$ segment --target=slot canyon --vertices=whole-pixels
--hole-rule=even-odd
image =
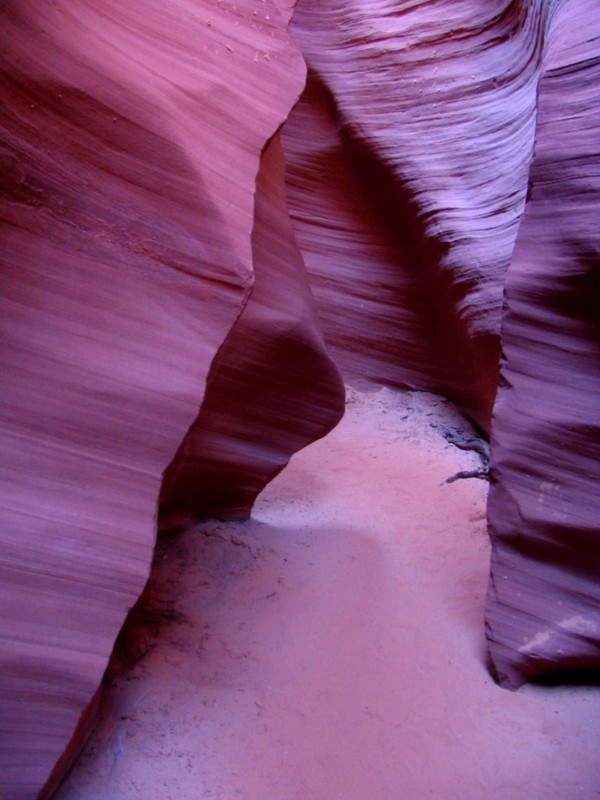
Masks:
[[[0,4],[0,257],[1,261],[0,800],[598,800],[600,796],[600,8],[596,0],[3,0]]]

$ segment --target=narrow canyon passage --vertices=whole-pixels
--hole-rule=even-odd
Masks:
[[[487,482],[475,479],[444,483],[454,472],[478,467],[478,456],[449,445],[439,432],[442,424],[470,430],[452,405],[431,394],[383,390],[369,394],[349,390],[346,417],[329,436],[301,451],[259,498],[250,522],[243,524],[208,521],[185,531],[172,532],[159,543],[150,585],[111,663],[99,725],[57,796],[61,800],[195,800],[199,798],[258,800],[521,800],[589,800],[600,797],[600,688],[527,686],[514,694],[495,686],[485,667],[483,612],[490,553],[484,518]]]

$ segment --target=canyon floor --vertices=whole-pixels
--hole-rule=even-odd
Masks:
[[[473,433],[451,404],[431,394],[382,390],[368,394],[349,389],[346,417],[329,436],[303,450],[261,495],[249,523],[209,521],[161,537],[150,582],[119,640],[108,671],[98,726],[57,796],[58,800],[420,800],[590,800],[600,796],[600,687],[527,686],[514,694],[498,687],[486,671],[483,619],[489,552],[485,523],[486,481],[473,479],[444,483],[455,472],[479,467],[478,455],[449,445],[439,431],[443,423]]]

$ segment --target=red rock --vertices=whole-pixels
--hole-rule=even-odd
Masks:
[[[314,282],[316,301],[332,351],[348,379],[432,389],[452,397],[471,418],[488,430],[497,379],[496,364],[503,287],[507,269],[507,313],[501,335],[505,358],[495,413],[490,525],[494,545],[488,618],[491,658],[500,681],[508,686],[557,668],[595,669],[599,665],[598,570],[598,395],[598,143],[597,8],[591,3],[504,3],[416,4],[391,10],[384,2],[340,3],[335,0],[300,0],[293,27],[308,62],[311,77],[305,95],[283,129],[289,164],[288,190],[297,239]],[[513,250],[525,201],[536,119],[538,86],[542,74],[535,160],[531,174],[531,198],[513,259]]]
[[[287,192],[296,235],[310,276],[318,311],[331,352],[349,382],[356,385],[382,384],[424,389],[451,396],[484,427],[488,426],[496,375],[489,365],[497,362],[498,337],[473,337],[457,319],[451,298],[453,290],[446,276],[438,270],[439,246],[427,237],[416,216],[414,208],[383,168],[370,161],[350,139],[340,134],[338,121],[328,92],[314,74],[309,74],[307,89],[282,130],[288,166]],[[486,365],[474,375],[473,363]]]
[[[389,3],[379,0],[367,4],[342,4],[333,0],[300,0],[292,23],[314,79],[283,132],[288,161],[290,206],[301,250],[315,283],[315,293],[327,340],[348,378],[430,389],[450,395],[472,419],[488,430],[496,387],[499,326],[503,285],[525,200],[527,172],[532,152],[540,38],[532,34],[545,27],[547,15],[541,5],[462,2],[458,4],[419,4],[391,13]]]
[[[4,4],[1,17],[3,132],[2,281],[3,370],[2,417],[2,559],[0,569],[0,623],[2,642],[0,709],[2,797],[31,798],[57,769],[45,788],[49,792],[78,745],[79,734],[57,764],[78,723],[85,728],[84,710],[96,691],[121,624],[145,583],[153,550],[156,511],[162,475],[199,411],[210,366],[252,292],[254,248],[262,247],[254,227],[255,184],[261,150],[288,113],[302,86],[305,67],[286,27],[290,7],[240,0],[234,6],[201,2],[163,3],[158,0],[91,4],[30,2]],[[291,327],[282,308],[274,309],[293,344],[296,330],[306,348],[321,345],[305,314],[300,326],[296,309]],[[290,438],[278,444],[280,461],[320,425],[315,410],[297,438],[289,412]],[[324,383],[320,390],[324,418],[331,422],[340,391],[333,371],[322,364],[319,375],[333,380],[331,404]],[[272,339],[281,350],[280,333]]]
[[[540,675],[563,670],[583,674],[600,670],[600,413],[600,227],[600,66],[598,62],[600,24],[595,3],[565,4],[554,20],[540,85],[535,155],[530,176],[530,196],[506,282],[506,312],[502,327],[503,360],[493,428],[493,475],[488,508],[493,550],[487,617],[489,647],[494,670],[502,684],[511,688]]]
[[[247,518],[258,493],[287,463],[291,454],[326,434],[341,418],[344,408],[344,386],[327,353],[315,319],[305,269],[293,237],[285,199],[284,161],[278,136],[263,153],[257,185],[255,226],[253,231],[254,287],[248,302],[212,364],[201,412],[165,475],[161,505],[166,521],[172,516]]]
[[[293,27],[308,62],[311,77],[305,95],[283,129],[289,163],[288,194],[298,240],[314,283],[317,306],[333,353],[348,379],[397,384],[442,392],[455,400],[467,415],[488,431],[497,378],[497,359],[504,280],[509,266],[502,344],[505,358],[495,412],[490,528],[494,544],[487,631],[495,671],[503,685],[513,685],[556,668],[590,670],[599,666],[598,566],[598,485],[600,398],[598,368],[598,142],[597,9],[593,3],[502,3],[418,4],[392,8],[382,1],[348,4],[330,0],[300,0]],[[516,237],[525,203],[540,88],[540,101],[530,201],[513,258]]]
[[[10,799],[51,791],[85,733],[90,707],[121,623],[145,582],[152,555],[161,482],[163,515],[248,515],[256,494],[301,446],[326,433],[342,412],[342,386],[323,344],[283,196],[283,163],[276,132],[302,88],[305,66],[287,30],[293,0],[238,0],[237,4],[184,0],[174,6],[155,0],[93,4],[8,0],[0,14],[3,119],[1,232],[3,257],[2,544],[0,587],[2,781]],[[599,667],[598,525],[599,429],[598,329],[597,16],[593,3],[480,4],[423,4],[394,10],[385,2],[342,4],[336,0],[302,0],[295,28],[312,70],[311,84],[283,134],[290,159],[289,195],[295,229],[314,283],[328,342],[349,379],[443,391],[486,429],[496,386],[502,292],[508,266],[503,368],[495,415],[490,525],[494,546],[488,613],[491,658],[500,681],[511,686],[557,667],[588,670]],[[546,46],[530,201],[511,260],[526,193],[542,55]]]

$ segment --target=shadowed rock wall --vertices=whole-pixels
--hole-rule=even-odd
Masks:
[[[493,556],[487,611],[488,636],[493,667],[501,683],[513,688],[534,677],[559,670],[587,673],[600,671],[600,119],[600,20],[597,3],[563,3],[553,22],[540,85],[535,153],[530,175],[530,195],[506,282],[506,310],[502,326],[503,360],[493,428],[493,475],[488,507]]]
[[[263,148],[285,118],[303,86],[305,66],[287,28],[290,2],[138,2],[59,0],[54,3],[8,0],[0,12],[2,135],[1,156],[2,338],[0,632],[0,794],[8,800],[34,797],[45,783],[49,793],[71,758],[85,729],[84,711],[97,689],[122,622],[144,586],[152,556],[162,475],[197,416],[217,355],[251,296],[255,280],[253,260],[268,261],[271,234],[278,264],[292,258],[292,271],[300,269],[283,210],[267,224],[255,215],[256,178]],[[307,288],[300,302],[288,280],[273,300],[260,331],[266,350],[301,350],[307,365],[320,364],[318,399],[306,414],[284,416],[289,436],[277,439],[277,469],[297,447],[334,424],[340,409],[339,381],[308,318]],[[268,476],[257,447],[244,460],[248,488],[236,508],[249,508],[251,496]],[[260,209],[269,179],[270,161],[261,172]],[[279,394],[285,394],[286,372],[278,370]],[[289,394],[298,395],[298,379],[290,381]],[[274,162],[275,184],[281,183],[281,168]],[[286,312],[287,292],[292,292],[290,320]],[[254,457],[260,463],[259,478],[252,475]]]
[[[328,431],[342,412],[341,380],[325,352],[283,196],[283,161],[276,133],[303,87],[305,66],[287,28],[292,0],[145,2],[7,0],[1,9],[2,197],[2,463],[0,591],[2,783],[7,798],[28,798],[58,780],[84,731],[86,715],[122,621],[144,585],[152,555],[159,492],[165,521],[179,515],[246,515],[259,489],[281,469],[295,450]],[[294,28],[311,70],[307,90],[282,134],[289,161],[288,195],[294,229],[309,271],[328,344],[348,379],[434,390],[448,395],[482,428],[489,429],[502,340],[502,374],[494,414],[490,527],[494,549],[488,608],[490,651],[496,675],[508,687],[555,668],[594,670],[600,665],[597,581],[599,424],[598,287],[598,13],[592,1],[405,3],[301,0]]]
[[[253,251],[256,282],[249,300],[213,362],[201,411],[164,478],[161,506],[166,523],[176,516],[246,518],[258,493],[287,464],[290,454],[324,435],[341,419],[344,407],[344,386],[327,354],[315,319],[306,274],[292,234],[285,197],[283,152],[277,135],[263,153],[257,186]]]
[[[389,3],[384,0],[362,3],[333,0],[299,0],[292,27],[308,63],[312,81],[284,128],[290,206],[299,244],[314,283],[316,301],[331,349],[348,378],[430,389],[451,396],[470,418],[488,431],[496,386],[503,284],[523,210],[534,137],[537,86],[550,4],[522,2],[481,2]]]
[[[593,2],[460,2],[406,3],[300,0],[292,26],[310,67],[307,88],[284,127],[290,209],[298,241],[311,277],[327,343],[349,381],[382,383],[434,390],[450,397],[483,429],[490,431],[501,339],[503,362],[494,416],[489,517],[493,554],[487,620],[493,670],[503,685],[515,687],[525,680],[557,669],[598,670],[600,626],[598,584],[599,509],[598,492],[600,385],[598,269],[598,126],[598,8]],[[501,323],[505,281],[505,317]]]

